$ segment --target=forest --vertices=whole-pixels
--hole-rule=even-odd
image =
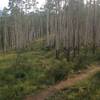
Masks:
[[[100,100],[100,0],[45,0],[45,4],[41,7],[38,7],[38,0],[9,0],[8,7],[4,7],[4,9],[0,11],[0,100]]]

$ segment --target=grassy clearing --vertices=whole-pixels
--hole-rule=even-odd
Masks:
[[[22,100],[22,97],[31,93],[35,95],[36,93],[42,89],[46,88],[50,85],[54,84],[57,82],[62,80],[67,76],[73,73],[83,69],[88,65],[95,62],[100,61],[99,49],[96,55],[93,55],[89,53],[87,55],[84,55],[84,52],[81,52],[80,56],[76,57],[73,61],[69,62],[64,58],[63,54],[59,55],[61,56],[60,59],[55,59],[55,51],[53,50],[48,50],[44,48],[43,47],[43,43],[39,40],[35,42],[34,42],[32,47],[23,50],[19,50],[21,51],[17,53],[16,52],[12,52],[5,54],[0,54],[0,100]],[[57,100],[59,100],[58,98]]]

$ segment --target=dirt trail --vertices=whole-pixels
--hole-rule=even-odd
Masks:
[[[50,87],[47,89],[42,91],[38,94],[36,96],[32,96],[31,94],[31,96],[27,96],[24,100],[44,100],[49,96],[50,96],[59,91],[64,89],[65,88],[70,87],[78,83],[78,82],[88,78],[95,74],[96,72],[100,71],[100,67],[96,67],[92,66],[94,67],[88,68],[88,69],[83,71],[79,74],[77,74],[73,76],[66,80],[60,82],[60,83]]]

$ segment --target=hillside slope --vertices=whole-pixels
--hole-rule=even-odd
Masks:
[[[54,49],[48,50],[48,49],[44,47],[43,40],[39,40],[41,39],[34,41],[32,45],[24,49],[18,50],[20,51],[9,51],[6,53],[0,53],[0,100],[21,100],[28,95],[31,95],[35,96],[42,91],[46,89],[48,89],[48,87],[52,87],[52,85],[54,85],[65,79],[66,79],[75,74],[87,69],[90,64],[96,63],[100,61],[100,53],[98,50],[96,55],[92,55],[90,52],[86,57],[83,51],[82,51],[79,57],[78,55],[73,61],[68,62],[63,53],[60,54],[60,58],[58,59],[56,59],[55,55],[55,51]],[[49,90],[52,91],[52,90],[53,89]],[[63,84],[62,82],[61,84]]]

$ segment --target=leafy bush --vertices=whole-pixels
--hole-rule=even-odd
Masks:
[[[78,56],[75,60],[74,70],[76,71],[87,68],[87,66],[90,62],[87,56],[85,55],[82,55]]]
[[[21,98],[23,97],[21,96],[27,95],[25,94],[31,93],[39,89],[40,89],[41,85],[39,88],[38,83],[38,81],[37,81],[43,70],[43,69],[38,68],[34,66],[33,68],[33,65],[29,62],[28,62],[27,58],[26,58],[22,56],[18,56],[16,60],[16,62],[15,62],[11,65],[12,66],[5,69],[0,69],[0,100],[23,100]]]
[[[56,61],[55,65],[47,70],[46,73],[47,79],[49,79],[49,81],[53,82],[51,83],[55,83],[55,82],[63,80],[65,77],[66,75],[67,77],[70,71],[70,67],[68,65],[67,67],[65,63],[61,63],[60,61]]]
[[[95,60],[94,58],[94,60],[99,62],[100,60],[100,51],[94,55]]]
[[[96,88],[100,88],[100,72],[96,73],[93,77],[91,81],[91,86],[89,87],[96,89]]]

